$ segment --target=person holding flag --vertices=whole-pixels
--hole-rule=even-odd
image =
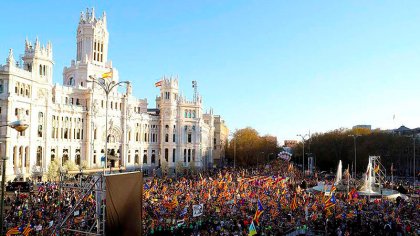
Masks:
[[[255,221],[259,226],[259,219],[262,214],[264,210],[262,205],[260,199],[258,199],[257,206],[257,210],[253,219],[254,221],[255,219]]]

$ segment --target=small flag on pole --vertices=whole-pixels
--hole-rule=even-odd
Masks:
[[[162,81],[159,81],[155,83],[155,87],[161,87],[162,83]]]
[[[108,72],[102,74],[102,78],[112,78],[113,76],[113,75],[112,71]]]

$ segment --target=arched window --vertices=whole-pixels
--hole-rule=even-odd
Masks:
[[[28,167],[30,166],[29,155],[29,147],[26,147],[25,150],[25,166]],[[28,172],[28,169],[27,170]]]
[[[196,118],[196,114],[194,110],[192,113],[192,118]]]
[[[191,111],[189,111],[188,114],[188,118],[191,118]]]
[[[168,162],[169,160],[169,151],[167,147],[165,150],[165,161]]]
[[[187,110],[185,110],[184,117],[187,118]]]
[[[76,152],[75,161],[76,165],[81,165],[81,162],[80,149],[77,149]]]
[[[69,160],[68,155],[68,149],[63,149],[62,164],[63,165]]]
[[[40,146],[39,145],[37,149],[36,162],[36,166],[42,166],[42,147]]]
[[[39,75],[42,75],[42,65],[39,65]]]
[[[151,163],[155,164],[155,155],[153,152],[151,158]]]
[[[143,161],[144,164],[147,164],[147,150],[144,150]]]

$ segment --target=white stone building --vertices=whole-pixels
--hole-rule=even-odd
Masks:
[[[108,147],[109,161],[108,165],[142,169],[146,171],[163,165],[173,169],[177,165],[203,167],[212,165],[213,161],[214,140],[221,140],[213,136],[220,133],[215,129],[213,112],[204,113],[202,99],[197,93],[191,101],[180,95],[177,78],[162,77],[160,92],[156,99],[156,108],[149,109],[147,100],[134,97],[131,90],[131,85],[127,85],[123,93],[114,88],[109,95],[108,106],[104,90],[98,85],[89,81],[89,75],[98,78],[104,73],[112,72],[113,76],[107,79],[119,82],[118,71],[108,59],[108,39],[107,22],[105,13],[97,19],[93,9],[81,14],[77,32],[77,57],[63,71],[63,84],[53,84],[54,66],[52,44],[48,43],[43,47],[37,38],[33,44],[26,39],[24,56],[16,60],[11,49],[4,65],[0,65],[0,116],[3,125],[16,120],[26,120],[30,126],[26,131],[19,133],[13,129],[4,127],[0,128],[0,155],[10,157],[5,166],[8,180],[17,176],[23,178],[44,176],[51,161],[55,159],[62,164],[69,160],[86,169],[98,169],[103,168],[106,137],[106,111],[108,107]]]

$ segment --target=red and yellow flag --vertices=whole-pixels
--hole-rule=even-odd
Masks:
[[[112,71],[108,72],[102,74],[102,78],[112,78],[113,76],[113,75]]]
[[[155,83],[155,87],[161,87],[162,83],[162,81],[159,81]]]

